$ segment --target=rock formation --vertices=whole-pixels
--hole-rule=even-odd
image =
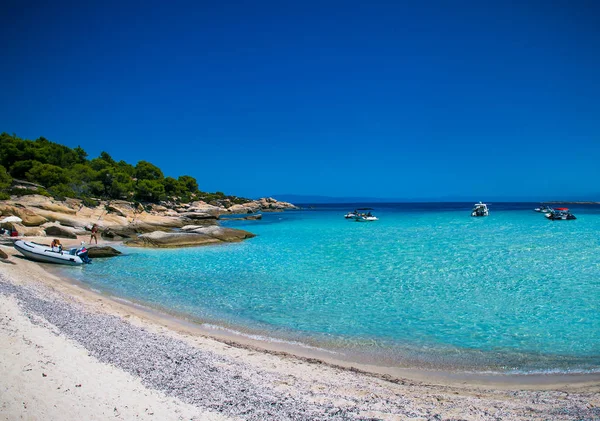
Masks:
[[[249,232],[235,229],[213,226],[211,227],[201,227],[188,232],[169,232],[157,231],[150,233],[141,235],[135,238],[126,241],[125,244],[129,246],[140,247],[167,248],[195,246],[201,245],[214,244],[224,242],[238,242],[256,236]]]
[[[0,217],[15,215],[23,220],[19,223],[13,223],[12,228],[16,229],[21,236],[46,236],[66,238],[75,238],[79,235],[87,235],[93,224],[97,224],[102,239],[119,241],[124,240],[130,245],[148,247],[174,247],[235,241],[240,241],[254,235],[246,231],[219,227],[218,221],[222,215],[245,215],[242,219],[257,220],[263,216],[257,212],[279,211],[297,208],[290,203],[279,202],[271,198],[265,198],[242,204],[234,204],[228,200],[209,204],[202,201],[197,201],[187,204],[177,204],[167,203],[142,205],[120,200],[101,202],[95,207],[85,206],[82,200],[77,199],[55,200],[42,195],[33,194],[19,197],[13,196],[10,200],[0,201]],[[181,228],[183,232],[170,232]]]
[[[117,256],[123,253],[109,246],[94,246],[88,248],[88,256],[91,258],[104,258]]]

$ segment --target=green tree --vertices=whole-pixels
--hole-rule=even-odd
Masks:
[[[104,160],[112,166],[116,166],[116,162],[114,160],[107,152],[103,151],[102,151],[100,155],[100,159]]]
[[[166,195],[171,196],[182,196],[186,194],[187,190],[185,185],[178,180],[172,177],[166,177],[163,181],[165,191]]]
[[[165,177],[162,172],[159,168],[152,164],[146,161],[139,161],[135,168],[135,177],[139,180],[161,180]]]
[[[85,163],[88,155],[83,148],[82,148],[78,145],[74,150],[74,152],[77,158],[77,164],[81,164]]]
[[[41,162],[33,160],[27,159],[29,160],[23,160],[17,161],[10,167],[9,172],[13,177],[18,179],[22,179],[26,178],[26,173],[32,169],[35,164],[41,164]]]
[[[23,151],[24,143],[25,142],[13,135],[12,136],[6,133],[2,133],[0,136],[0,165],[3,165],[6,169],[10,169],[16,162],[23,159]]]
[[[91,195],[95,197],[103,197],[105,194],[105,186],[102,182],[98,181],[92,181],[88,183],[87,184],[88,190]]]
[[[48,190],[51,195],[56,198],[62,200],[67,197],[72,198],[77,196],[75,191],[67,184],[62,183],[53,186],[50,188]]]
[[[128,174],[131,178],[135,177],[135,171],[136,171],[134,166],[122,160],[115,164],[120,172]]]
[[[195,178],[188,175],[183,175],[178,178],[179,182],[185,185],[186,190],[190,193],[197,193],[198,191],[198,184]]]
[[[0,190],[5,190],[9,188],[11,186],[12,182],[12,178],[8,173],[6,169],[3,165],[0,165]]]
[[[60,184],[67,184],[69,181],[67,171],[60,167],[49,164],[44,164],[34,161],[34,164],[30,170],[26,174],[27,181],[35,182],[44,185],[46,188]]]
[[[137,199],[142,201],[157,202],[165,195],[165,189],[162,183],[156,180],[139,180],[136,187],[136,195]]]

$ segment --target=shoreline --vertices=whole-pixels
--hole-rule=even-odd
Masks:
[[[325,364],[336,368],[354,371],[392,381],[409,380],[447,386],[458,386],[466,384],[475,387],[493,387],[506,390],[516,389],[545,390],[566,386],[573,387],[586,387],[600,384],[600,372],[587,373],[583,372],[566,373],[562,372],[518,373],[486,372],[459,370],[452,371],[434,368],[430,369],[422,367],[402,367],[357,361],[354,353],[345,358],[342,353],[313,345],[252,333],[248,333],[217,324],[189,319],[183,314],[170,313],[165,309],[155,308],[148,304],[134,301],[97,290],[75,279],[67,277],[49,270],[54,276],[59,277],[75,288],[72,293],[90,295],[89,300],[103,300],[113,306],[124,307],[117,309],[119,313],[130,312],[153,323],[159,324],[179,333],[204,337],[217,340],[231,346],[247,349],[253,351],[299,359],[309,363]]]
[[[161,405],[183,405],[186,411],[198,411],[197,419],[414,419],[519,420],[523,419],[542,420],[600,419],[600,382],[546,384],[531,388],[522,384],[508,386],[478,384],[468,379],[440,382],[361,371],[362,367],[343,367],[309,357],[300,357],[276,350],[270,351],[234,340],[214,339],[209,335],[175,326],[174,321],[79,287],[49,273],[44,266],[24,259],[9,258],[13,265],[1,260],[0,289],[1,310],[17,308],[29,323],[69,342],[58,347],[50,343],[21,345],[32,352],[40,347],[53,370],[49,375],[64,383],[66,374],[73,369],[69,360],[60,364],[58,356],[81,347],[86,355],[81,357],[91,366],[80,373],[88,395],[66,405],[60,400],[55,419],[102,419],[112,411],[112,400],[107,401],[103,418],[81,413],[88,407],[101,404],[98,398],[107,395],[104,382],[92,387],[92,380],[100,375],[95,370],[114,369],[107,382],[124,373],[143,385],[131,391],[131,400],[136,401],[149,393],[163,393],[168,399],[152,410],[157,413],[172,409]],[[22,385],[9,378],[3,385],[5,392],[2,403],[15,416],[31,410],[5,402],[11,395],[24,402],[42,394],[45,370],[34,374],[24,393]],[[3,361],[12,366],[25,366],[22,356],[0,347]],[[0,333],[7,331],[16,339],[23,333],[17,329],[7,330],[19,317],[3,315]],[[153,419],[141,413],[136,412],[140,419]],[[178,415],[162,419],[180,419]],[[11,256],[15,251],[4,248]]]
[[[359,355],[346,354],[313,345],[258,334],[242,332],[231,327],[189,319],[183,314],[171,313],[166,309],[154,308],[150,304],[137,302],[102,291],[97,290],[78,280],[61,273],[57,266],[49,264],[39,264],[41,270],[52,275],[54,283],[61,286],[60,291],[74,297],[85,303],[103,301],[102,307],[122,317],[131,314],[150,323],[161,325],[180,334],[204,337],[248,350],[299,359],[306,362],[324,364],[340,369],[354,371],[392,381],[408,380],[446,386],[458,386],[467,384],[473,387],[492,387],[505,390],[517,389],[542,390],[564,387],[583,387],[600,385],[600,372],[587,373],[583,372],[569,373],[560,372],[538,373],[513,373],[468,371],[459,369],[454,370],[409,366],[385,365],[370,361],[359,361]],[[101,240],[97,246],[124,246],[121,242],[117,243]],[[21,260],[29,262],[18,253],[11,253]],[[83,238],[78,238],[73,242],[80,242]]]

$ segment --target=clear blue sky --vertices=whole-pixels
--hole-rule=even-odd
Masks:
[[[153,162],[171,176],[187,174],[196,177],[202,190],[256,197],[280,193],[398,198],[547,199],[600,199],[600,3],[593,1],[490,2],[486,1],[363,2],[343,1],[121,1],[37,1],[5,0],[0,7],[0,130],[30,139],[41,136],[72,147],[80,145],[94,158],[104,149],[117,160]]]

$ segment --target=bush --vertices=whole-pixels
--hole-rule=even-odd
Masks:
[[[71,187],[65,184],[58,184],[48,189],[50,194],[57,200],[65,200],[65,198],[73,198],[77,196]]]
[[[42,188],[33,189],[21,188],[12,188],[8,191],[10,195],[20,196],[33,195],[42,195],[48,197],[52,197],[52,195],[48,193],[48,191]]]
[[[9,188],[10,187],[12,182],[12,178],[8,173],[5,167],[1,165],[0,166],[0,190],[4,190]]]
[[[99,202],[91,198],[87,197],[83,197],[82,200],[83,205],[90,208],[97,207],[99,204]]]

